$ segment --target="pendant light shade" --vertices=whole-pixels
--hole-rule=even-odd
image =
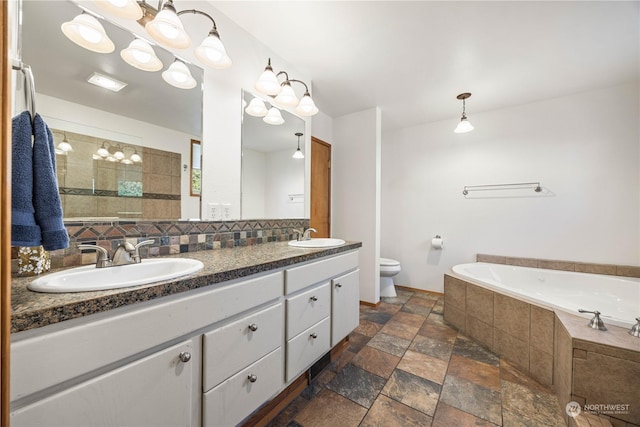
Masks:
[[[302,99],[296,108],[296,113],[303,116],[312,116],[318,113],[319,111],[311,97],[308,91],[306,91]]]
[[[264,71],[259,78],[255,84],[255,88],[260,92],[267,95],[276,95],[280,92],[281,88],[280,83],[278,82],[276,74],[274,73],[269,59]]]
[[[86,13],[82,13],[75,17],[72,21],[66,22],[61,25],[61,29],[65,36],[78,45],[93,52],[102,53],[109,53],[113,52],[115,48],[114,44],[109,38],[100,22],[94,17]]]
[[[123,18],[137,20],[143,18],[143,12],[141,8],[135,0],[94,0],[97,6],[106,11]]]
[[[68,141],[66,135],[66,133],[64,133],[64,136],[63,141],[58,144],[57,148],[65,153],[71,151],[73,151],[73,147],[72,146]]]
[[[464,133],[472,131],[474,128],[467,118],[465,110],[466,105],[465,104],[466,99],[470,97],[472,93],[461,93],[456,98],[463,101],[463,107],[461,119],[460,121],[454,130],[455,133]]]
[[[133,162],[138,163],[142,162],[142,158],[140,156],[137,152],[137,149],[135,149],[133,154],[130,156],[130,160]]]
[[[101,157],[104,158],[108,156],[110,154],[108,150],[105,146],[105,142],[104,141],[99,149],[98,149],[96,153]]]
[[[289,82],[285,82],[282,86],[280,93],[275,97],[274,101],[277,105],[285,107],[293,107],[298,105],[300,101],[298,99],[294,91]]]
[[[195,80],[192,76],[187,66],[182,62],[176,59],[170,67],[162,73],[162,77],[166,82],[175,87],[182,89],[189,89],[194,88],[197,84]]]
[[[220,69],[229,68],[232,64],[230,58],[229,58],[216,30],[212,30],[209,34],[195,50],[195,54],[200,62],[213,68]]]
[[[304,157],[304,155],[300,148],[300,136],[304,135],[303,134],[299,132],[295,133],[298,139],[298,143],[297,150],[293,153],[292,158],[297,159],[303,159]]]
[[[250,115],[256,117],[263,117],[267,115],[268,111],[263,100],[259,98],[254,97],[250,102],[248,106],[245,108],[245,112]]]
[[[164,46],[179,49],[183,49],[188,48],[191,44],[191,39],[184,29],[183,25],[177,14],[174,6],[172,0],[168,0],[161,11],[156,15],[154,19],[146,24],[145,28],[151,37],[156,41]]]
[[[128,47],[122,50],[120,54],[123,60],[135,68],[145,71],[153,72],[158,71],[164,66],[156,55],[154,50],[145,40],[135,38]]]
[[[277,108],[273,107],[271,107],[268,112],[268,113],[263,119],[264,122],[268,124],[275,125],[280,125],[284,123],[284,120],[280,112]]]

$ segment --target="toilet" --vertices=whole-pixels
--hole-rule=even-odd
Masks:
[[[380,297],[396,297],[397,295],[394,284],[393,277],[401,271],[400,262],[393,259],[385,258],[380,257]]]

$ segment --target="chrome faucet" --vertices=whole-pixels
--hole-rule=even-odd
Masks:
[[[302,240],[310,240],[310,233],[312,232],[316,233],[318,231],[314,228],[307,228],[303,233],[301,241]]]
[[[96,268],[103,268],[124,265],[139,263],[142,261],[139,252],[139,248],[142,246],[153,244],[155,240],[151,239],[134,245],[126,241],[118,245],[115,251],[112,259],[111,259],[107,250],[101,246],[90,244],[80,244],[76,247],[79,249],[93,249],[98,250],[96,264]]]

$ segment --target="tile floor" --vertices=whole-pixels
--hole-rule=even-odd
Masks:
[[[439,295],[398,289],[398,298],[386,298],[376,307],[360,306],[360,326],[350,335],[350,347],[320,374],[305,391],[270,422],[269,427],[285,426],[289,427],[410,426],[454,427],[477,426],[516,426],[539,427],[565,426],[557,399],[551,390],[539,384],[514,368],[507,362],[443,323],[443,297]]]

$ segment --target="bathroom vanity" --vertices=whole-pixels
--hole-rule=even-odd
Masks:
[[[359,296],[358,243],[348,242],[343,247],[327,249],[303,249],[287,247],[286,242],[188,254],[206,263],[203,272],[186,278],[117,291],[55,296],[48,294],[18,294],[19,298],[42,299],[32,303],[33,319],[38,327],[29,327],[22,314],[23,329],[12,334],[11,374],[11,425],[63,425],[67,426],[130,425],[232,426],[241,422],[293,382],[359,325]],[[71,312],[87,310],[87,306],[96,312],[76,317]],[[54,313],[75,318],[58,322]],[[53,319],[42,320],[42,313],[52,313]],[[216,260],[224,260],[225,266],[215,265]]]

